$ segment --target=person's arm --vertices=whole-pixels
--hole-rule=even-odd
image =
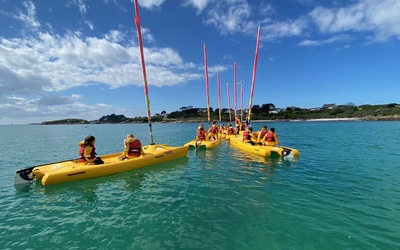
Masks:
[[[278,137],[276,133],[274,135],[275,141],[275,145],[276,145],[280,144],[278,142]]]
[[[261,141],[261,135],[262,131],[259,131],[257,137],[257,143],[260,143]]]

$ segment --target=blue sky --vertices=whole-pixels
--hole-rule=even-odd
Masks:
[[[238,0],[139,0],[139,7],[152,114],[175,111],[182,107],[206,107],[203,44],[207,46],[211,108],[218,108],[217,82],[216,71],[220,71],[222,108],[228,108],[227,85],[229,83],[231,109],[234,105],[233,63],[237,63],[237,109],[241,108],[240,81],[243,87],[243,108],[248,108],[256,42],[257,26],[261,25],[261,36],[253,105],[272,103],[277,107],[284,108],[291,106],[306,108],[320,107],[327,103],[343,104],[352,103],[356,105],[398,103],[400,90],[400,72],[399,68],[400,48],[400,0],[359,0],[337,1],[313,0],[274,0],[268,1]],[[114,113],[129,117],[146,116],[146,107],[132,0],[34,0],[28,1],[0,0],[0,124],[22,124],[69,118],[79,118],[92,120]]]

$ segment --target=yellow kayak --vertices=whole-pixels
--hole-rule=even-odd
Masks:
[[[269,146],[253,145],[249,143],[242,142],[242,138],[238,137],[231,137],[230,140],[230,144],[234,147],[243,151],[254,154],[266,157],[269,157],[274,155],[276,156],[288,158],[298,157],[300,152],[296,149],[283,146]]]
[[[212,140],[199,140],[195,139],[195,140],[190,141],[184,145],[186,147],[190,149],[195,149],[193,148],[200,149],[210,149],[215,147],[219,145],[221,140],[222,139]]]
[[[110,154],[101,156],[100,157],[104,162],[104,164],[94,165],[87,165],[78,159],[69,160],[65,161],[47,164],[33,167],[16,171],[14,179],[14,184],[21,184],[32,181],[32,180],[41,181],[42,185],[44,186],[80,180],[104,176],[110,175],[135,169],[149,166],[173,160],[187,156],[188,152],[188,147],[174,147],[166,145],[155,144],[153,145],[148,145],[143,147],[144,155],[134,158],[126,159],[121,161],[117,160],[121,153]]]
[[[225,139],[229,141],[230,139],[231,138],[240,137],[241,139],[240,135],[232,134],[227,134],[225,137]]]

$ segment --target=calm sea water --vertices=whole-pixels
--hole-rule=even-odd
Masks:
[[[150,141],[148,125],[106,125],[32,126],[26,125],[0,126],[0,245],[2,249],[248,249],[400,249],[400,134],[400,122],[287,122],[289,123],[266,123],[276,128],[281,145],[297,148],[301,154],[299,160],[291,162],[259,157],[240,152],[225,142],[213,150],[201,151],[190,150],[187,158],[163,164],[106,177],[47,187],[43,187],[38,183],[16,189],[13,185],[14,170],[44,163],[77,157],[77,142],[90,134],[96,136],[96,147],[99,155],[119,151],[123,149],[122,141],[127,133],[133,133],[147,145]],[[194,138],[197,124],[153,124],[154,142],[179,146]],[[263,123],[257,123],[252,125],[258,130]]]

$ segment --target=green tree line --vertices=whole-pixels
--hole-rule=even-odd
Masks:
[[[275,104],[270,103],[261,105],[253,105],[251,112],[251,121],[264,120],[295,120],[318,119],[343,118],[358,118],[368,120],[400,120],[400,106],[396,103],[392,103],[380,105],[367,105],[356,106],[352,104],[324,107],[316,109],[307,109],[296,107],[288,107],[285,109],[276,109]],[[163,122],[186,121],[190,122],[201,121],[206,121],[208,117],[207,109],[203,108],[196,108],[189,106],[187,107],[182,107],[177,111],[169,113],[165,111],[158,113],[151,117],[151,122]],[[105,115],[95,121],[89,121],[82,119],[75,119],[75,118],[52,121],[46,121],[41,123],[45,125],[54,124],[81,124],[96,123],[100,124],[115,123],[148,123],[148,117],[139,117],[129,118],[122,115],[110,114],[112,115]],[[221,109],[221,121],[226,122],[235,120],[234,111],[227,109]],[[218,122],[220,113],[218,108],[216,109],[210,108],[210,119]],[[247,111],[236,110],[236,115],[240,117],[243,113],[243,117],[247,116]]]

